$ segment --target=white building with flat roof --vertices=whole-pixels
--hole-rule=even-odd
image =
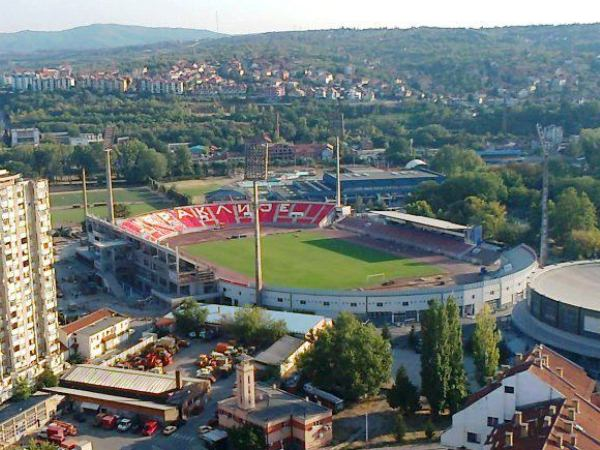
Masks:
[[[53,251],[48,184],[47,180],[23,180],[20,175],[11,175],[5,170],[0,170],[0,208],[2,217],[0,223],[0,309],[2,313],[0,319],[0,403],[11,397],[15,380],[22,377],[32,380],[46,367],[56,372],[62,369],[62,361],[59,338]]]

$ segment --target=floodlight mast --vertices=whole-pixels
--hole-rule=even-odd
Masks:
[[[536,127],[543,154],[543,173],[541,207],[541,215],[540,247],[539,264],[542,268],[546,265],[548,256],[548,208],[549,186],[549,161],[550,145],[546,137],[545,130],[539,123]]]
[[[252,181],[253,193],[252,207],[254,215],[255,253],[255,304],[259,307],[262,303],[263,278],[262,271],[262,258],[261,237],[260,214],[260,202],[258,184],[259,181],[266,181],[268,173],[268,143],[257,143],[248,144],[246,151],[245,180]]]
[[[82,181],[82,191],[83,195],[84,211],[84,216],[87,220],[88,212],[88,205],[87,188],[86,175],[86,171],[85,167],[82,167],[82,175],[81,173]]]
[[[114,127],[107,127],[104,132],[103,143],[103,148],[106,154],[106,175],[107,197],[107,201],[108,219],[111,224],[115,224],[114,204],[114,200],[112,184],[111,152],[113,148],[113,144],[115,132]]]

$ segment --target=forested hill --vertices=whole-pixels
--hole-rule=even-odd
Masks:
[[[66,51],[115,48],[120,47],[147,45],[164,42],[189,41],[219,37],[223,35],[208,30],[175,28],[157,28],[138,26],[106,24],[95,24],[61,31],[24,31],[13,33],[0,33],[0,53],[16,53],[20,54],[43,51]]]

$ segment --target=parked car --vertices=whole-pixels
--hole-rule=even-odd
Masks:
[[[133,424],[131,419],[127,418],[122,418],[119,422],[117,426],[117,430],[120,432],[125,432],[129,431],[132,427]]]
[[[102,427],[103,429],[110,430],[116,428],[118,421],[118,417],[113,415],[105,415],[102,419]]]
[[[173,425],[168,425],[170,426],[167,426],[163,429],[162,434],[166,436],[170,436],[172,434],[177,430],[177,426]]]
[[[145,436],[151,436],[158,430],[159,426],[158,422],[155,420],[149,420],[144,423],[142,434]]]

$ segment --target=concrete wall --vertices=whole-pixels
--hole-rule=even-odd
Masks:
[[[460,307],[463,307],[464,314],[475,314],[480,311],[485,303],[493,303],[499,308],[507,307],[525,298],[528,278],[537,265],[532,256],[531,263],[522,270],[479,282],[438,288],[428,288],[398,291],[314,291],[297,289],[273,288],[266,287],[263,292],[262,300],[265,307],[302,312],[307,312],[334,317],[344,310],[364,316],[403,314],[417,318],[419,312],[428,308],[428,302],[433,299],[444,301],[450,296],[454,297]],[[222,296],[230,299],[234,305],[254,304],[255,295],[253,286],[247,286],[224,280],[219,280],[219,289]]]

